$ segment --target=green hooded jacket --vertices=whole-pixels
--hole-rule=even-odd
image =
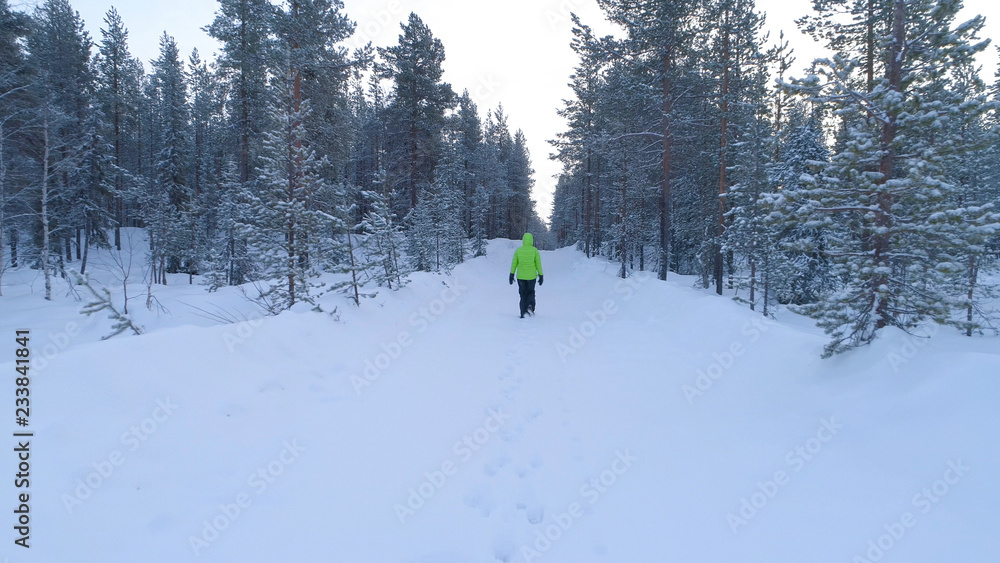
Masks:
[[[531,280],[536,279],[539,275],[543,275],[539,251],[533,245],[533,235],[530,233],[525,233],[523,237],[523,245],[515,250],[512,262],[511,274],[516,273],[517,279],[526,280]]]

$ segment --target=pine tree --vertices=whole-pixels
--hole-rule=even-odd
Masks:
[[[859,91],[870,92],[875,88],[877,76],[885,71],[887,45],[882,39],[891,35],[895,0],[812,0],[814,14],[805,16],[796,21],[801,29],[841,57],[852,57],[858,62],[857,69],[864,74],[851,76],[851,86]]]
[[[14,163],[23,155],[19,147],[26,131],[21,127],[25,124],[24,111],[29,106],[28,93],[29,80],[24,54],[19,40],[28,34],[29,21],[26,15],[10,10],[7,0],[0,0],[0,282],[7,266],[17,267],[17,244],[18,232],[13,223],[7,219],[8,213],[13,211],[17,202],[14,195],[18,190],[14,187],[22,184]],[[8,230],[10,234],[10,261],[3,259]]]
[[[362,297],[371,297],[372,294],[362,293],[361,288],[364,283],[363,277],[367,275],[369,270],[379,265],[379,257],[372,257],[367,251],[363,232],[368,225],[367,221],[357,219],[359,207],[355,202],[360,198],[356,187],[341,183],[333,187],[329,196],[321,198],[332,203],[332,208],[327,216],[330,233],[320,242],[321,254],[325,257],[330,272],[347,276],[345,280],[333,285],[330,291],[343,291],[350,297],[356,306],[360,306]]]
[[[397,139],[390,148],[388,169],[394,190],[408,206],[399,209],[404,213],[417,206],[420,191],[433,184],[433,172],[441,153],[441,132],[445,122],[445,112],[453,106],[455,95],[450,85],[441,81],[445,53],[441,41],[433,36],[430,29],[415,13],[411,13],[396,46],[378,49],[383,62],[375,66],[380,77],[393,80],[392,101],[388,109],[390,138]]]
[[[769,169],[770,181],[777,191],[762,194],[763,207],[767,214],[765,226],[769,233],[770,241],[761,272],[764,292],[765,308],[772,299],[783,304],[803,305],[816,302],[820,296],[833,288],[830,259],[826,252],[831,238],[848,238],[850,234],[843,224],[806,225],[802,220],[798,195],[814,178],[810,173],[829,162],[830,152],[823,139],[824,131],[816,111],[810,111],[802,107],[795,107],[789,113],[789,119],[775,152],[780,156]]]
[[[598,0],[608,19],[624,28],[629,35],[624,41],[607,44],[604,50],[650,73],[653,80],[651,86],[658,88],[660,127],[660,196],[658,204],[659,224],[658,246],[660,251],[658,277],[665,281],[670,262],[673,200],[671,188],[674,174],[674,146],[675,104],[681,92],[676,86],[683,68],[686,46],[691,44],[692,20],[696,4],[687,0],[671,0],[666,2],[650,0]]]
[[[35,10],[33,32],[27,37],[28,65],[33,72],[32,95],[37,104],[35,109],[36,131],[42,132],[35,145],[42,148],[33,155],[41,168],[35,212],[41,223],[36,231],[36,247],[41,249],[39,261],[46,277],[46,299],[51,296],[50,259],[56,258],[58,271],[65,274],[64,259],[71,259],[71,235],[78,229],[83,229],[85,220],[78,201],[94,202],[96,195],[90,193],[81,173],[88,146],[86,129],[91,107],[92,78],[89,65],[91,43],[82,21],[66,0],[48,0]],[[64,242],[65,254],[59,250],[59,242]]]
[[[990,146],[1000,128],[995,121],[1000,102],[988,99],[986,88],[973,61],[968,60],[946,69],[938,69],[940,92],[935,96],[951,115],[941,134],[934,139],[935,145],[951,146],[955,149],[945,153],[941,169],[955,187],[947,204],[948,212],[960,220],[950,223],[955,245],[963,251],[953,256],[951,283],[958,298],[957,317],[951,322],[969,336],[988,327],[997,331],[995,314],[984,308],[983,301],[997,296],[997,287],[983,274],[995,268],[997,252],[990,252],[989,244],[997,240],[1000,229],[1000,190],[991,181],[989,169],[996,161]]]
[[[125,223],[124,208],[125,183],[127,174],[135,172],[135,167],[125,164],[131,138],[130,129],[136,118],[138,92],[136,88],[141,72],[141,64],[130,55],[128,47],[128,33],[117,11],[112,7],[104,18],[105,27],[101,29],[102,39],[96,59],[97,83],[96,101],[106,119],[107,130],[104,134],[111,145],[113,170],[109,171],[113,179],[114,244],[117,250],[121,250],[121,226]]]
[[[192,207],[194,211],[191,255],[191,267],[188,272],[199,271],[210,263],[209,250],[213,243],[212,239],[217,236],[218,208],[223,171],[220,163],[224,162],[224,103],[219,91],[220,85],[195,48],[189,60],[191,127],[191,162],[190,169],[192,200]]]
[[[222,43],[222,52],[218,60],[220,70],[227,82],[230,93],[228,112],[233,136],[231,142],[236,155],[239,182],[245,184],[255,179],[252,170],[256,164],[256,158],[260,151],[261,127],[267,115],[267,82],[268,72],[272,67],[271,53],[272,43],[271,35],[273,7],[268,0],[219,0],[219,9],[212,24],[204,28],[207,33]]]
[[[77,245],[83,247],[80,273],[85,275],[92,236],[98,247],[107,247],[106,230],[113,222],[113,218],[107,211],[107,202],[112,200],[115,194],[113,153],[112,148],[101,134],[107,128],[99,110],[91,112],[85,127],[85,144],[81,153],[81,197],[76,199],[78,211],[83,216],[83,242]]]
[[[230,159],[225,165],[217,197],[217,209],[213,223],[215,236],[208,237],[209,248],[208,255],[209,269],[207,273],[207,282],[211,291],[226,285],[238,285],[249,279],[255,279],[259,274],[251,258],[244,236],[249,226],[253,225],[252,195],[247,187],[248,183],[239,181],[238,163]]]
[[[507,162],[507,181],[511,195],[508,220],[510,227],[511,238],[515,238],[520,234],[527,232],[534,206],[531,199],[531,190],[534,184],[533,175],[534,171],[531,167],[531,159],[526,145],[527,141],[522,130],[516,130],[509,160]]]
[[[597,119],[597,106],[600,101],[601,75],[604,64],[604,51],[592,36],[590,29],[575,19],[574,36],[571,46],[582,59],[571,78],[571,86],[574,90],[575,98],[566,102],[566,106],[558,113],[569,122],[569,130],[561,135],[555,145],[558,149],[557,158],[561,160],[568,172],[578,177],[580,194],[574,201],[579,201],[579,221],[567,221],[574,226],[565,225],[574,231],[573,235],[581,245],[584,252],[588,257],[597,252],[595,245],[595,227],[598,206],[594,205],[595,193],[600,191],[595,181],[596,154],[600,128]]]
[[[375,262],[372,277],[379,286],[385,285],[391,289],[398,289],[406,285],[408,272],[402,253],[405,237],[401,227],[397,224],[386,196],[374,191],[367,191],[362,194],[369,209],[362,226],[368,235],[367,251]]]
[[[276,52],[276,70],[291,84],[294,102],[309,99],[314,111],[306,116],[309,120],[305,125],[312,148],[328,159],[329,165],[336,171],[326,176],[330,180],[343,177],[341,171],[351,144],[351,122],[348,92],[351,74],[360,61],[351,58],[343,42],[352,35],[355,26],[342,11],[343,3],[339,0],[290,0],[285,7],[276,11],[274,28],[278,41]]]
[[[196,272],[193,235],[195,231],[194,196],[190,183],[190,114],[187,98],[187,79],[176,42],[165,32],[160,41],[160,56],[153,64],[152,84],[155,89],[157,113],[156,121],[159,150],[156,156],[154,194],[150,194],[147,220],[150,230],[156,233],[150,235],[154,272],[158,273],[159,283],[166,283],[166,274],[184,271],[190,274]]]
[[[466,233],[471,234],[473,230],[473,210],[476,187],[476,176],[478,160],[478,152],[482,143],[482,124],[478,114],[478,109],[466,89],[458,100],[458,110],[453,119],[455,123],[450,126],[457,136],[457,147],[461,170],[459,171],[463,197],[462,212],[463,226]]]
[[[807,226],[823,227],[841,217],[853,224],[852,237],[830,241],[835,276],[841,280],[841,287],[803,310],[816,317],[833,339],[826,349],[827,356],[872,340],[879,330],[892,325],[909,331],[926,319],[947,323],[956,303],[946,279],[958,269],[951,257],[965,252],[966,244],[956,235],[962,223],[978,226],[990,222],[982,209],[968,208],[955,212],[948,203],[957,188],[942,164],[949,159],[967,156],[960,145],[935,142],[947,132],[948,123],[963,111],[978,111],[976,107],[960,107],[942,95],[936,69],[963,63],[985,47],[985,43],[972,43],[982,26],[982,17],[952,28],[959,5],[954,2],[892,0],[890,33],[879,38],[883,47],[885,74],[870,91],[852,88],[851,74],[863,63],[862,57],[838,57],[822,65],[817,75],[800,83],[803,91],[834,106],[847,124],[842,149],[814,178],[799,200],[809,215]]]
[[[728,195],[730,184],[728,173],[732,160],[730,143],[739,139],[742,130],[759,130],[761,123],[757,112],[745,110],[764,105],[759,88],[765,77],[762,69],[755,69],[765,55],[761,51],[759,37],[763,24],[763,17],[756,12],[753,0],[719,0],[706,6],[707,35],[713,36],[710,42],[710,58],[705,62],[708,69],[715,77],[718,84],[715,94],[718,106],[719,131],[717,205],[714,251],[712,259],[716,293],[721,295],[723,291],[724,262],[734,260],[731,252],[724,256],[723,247],[729,209]],[[749,176],[760,178],[758,171],[764,168],[754,165]],[[748,103],[748,97],[757,97],[757,103]],[[732,265],[730,265],[730,280],[732,280]],[[762,150],[761,146],[752,150]]]
[[[274,29],[278,37],[277,58],[281,62],[270,114],[273,128],[265,134],[260,194],[252,198],[255,222],[247,227],[257,254],[263,254],[262,267],[264,275],[279,279],[263,297],[271,304],[274,311],[290,308],[299,302],[313,302],[311,291],[320,261],[314,256],[328,232],[337,228],[331,225],[337,214],[321,207],[322,196],[331,189],[321,172],[329,163],[318,157],[312,143],[320,134],[308,128],[313,123],[312,99],[320,85],[328,85],[342,79],[344,88],[352,63],[347,58],[345,49],[336,45],[353,33],[353,24],[338,10],[343,4],[330,0],[293,0],[284,8],[275,13]]]
[[[318,172],[320,163],[315,153],[308,146],[304,120],[310,109],[309,100],[302,101],[296,112],[293,108],[293,88],[288,84],[283,97],[272,106],[272,121],[279,126],[265,135],[263,162],[264,166],[260,179],[261,193],[251,198],[252,222],[243,227],[265,278],[275,280],[263,297],[272,304],[274,312],[290,308],[299,302],[312,302],[311,290],[314,285],[313,279],[318,273],[312,257],[318,235],[326,220],[315,208],[315,198],[325,185]]]
[[[482,185],[476,184],[470,204],[471,226],[471,246],[470,250],[474,257],[486,256],[487,252],[487,218],[489,199],[486,189]]]
[[[754,60],[755,67],[748,88],[744,90],[743,108],[748,114],[734,144],[733,172],[740,179],[726,193],[727,202],[731,209],[725,218],[729,223],[724,233],[724,247],[720,249],[719,256],[724,252],[745,259],[749,268],[748,299],[751,310],[756,310],[759,291],[759,273],[763,263],[765,272],[773,259],[774,232],[768,229],[765,223],[766,210],[761,197],[770,189],[769,164],[775,139],[771,127],[770,101],[766,83],[768,78],[767,57],[759,53]],[[767,294],[763,300],[763,314],[767,314]]]

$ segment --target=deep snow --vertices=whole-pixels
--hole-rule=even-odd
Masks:
[[[57,282],[55,303],[43,302],[36,271],[7,271],[0,303],[0,371],[13,374],[14,330],[32,329],[31,550],[14,546],[14,437],[0,462],[9,475],[0,503],[7,508],[5,553],[11,561],[82,562],[284,561],[437,563],[542,562],[987,562],[1000,560],[1000,413],[1000,346],[994,337],[965,338],[944,327],[925,340],[888,330],[874,345],[827,360],[818,357],[827,338],[809,320],[784,311],[771,321],[736,303],[693,288],[693,279],[674,275],[665,284],[641,273],[626,282],[615,277],[616,266],[567,249],[542,254],[546,283],[538,289],[538,316],[519,320],[516,289],[505,282],[515,241],[492,241],[488,257],[470,260],[447,275],[417,274],[407,287],[363,302],[360,310],[339,295],[323,297],[324,314],[302,308],[260,320],[254,306],[231,287],[210,294],[180,275],[154,291],[165,311],[148,311],[137,265],[130,309],[148,334],[101,341],[112,321],[81,316],[63,281]],[[15,431],[12,374],[7,388],[11,432]],[[224,325],[205,311],[253,321]],[[115,278],[95,262],[96,278],[111,286]]]

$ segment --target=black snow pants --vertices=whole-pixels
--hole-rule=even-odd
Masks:
[[[535,279],[525,280],[517,279],[520,298],[520,313],[522,317],[529,311],[533,314],[535,309]]]

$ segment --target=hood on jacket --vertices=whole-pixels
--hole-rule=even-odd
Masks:
[[[523,237],[523,245],[526,246],[533,246],[533,235],[530,233],[525,233]]]

